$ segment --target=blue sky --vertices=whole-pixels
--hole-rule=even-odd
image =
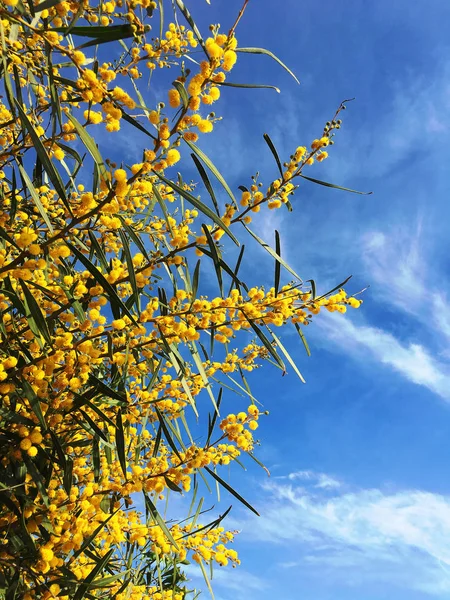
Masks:
[[[259,519],[235,504],[230,524],[241,531],[236,543],[243,565],[232,573],[216,568],[215,587],[217,600],[269,600],[276,596],[285,600],[439,600],[450,597],[450,407],[450,316],[448,268],[449,246],[449,172],[450,58],[448,32],[450,5],[442,1],[320,2],[252,0],[237,33],[240,45],[268,47],[290,66],[302,81],[300,87],[268,57],[242,55],[231,80],[278,85],[282,92],[226,89],[216,111],[225,118],[211,139],[202,138],[201,144],[235,189],[259,169],[266,184],[276,176],[275,164],[261,136],[268,132],[284,158],[298,145],[312,142],[343,98],[353,97],[328,161],[311,169],[311,176],[358,189],[373,190],[372,196],[357,196],[302,182],[294,201],[294,212],[265,213],[258,226],[267,242],[272,240],[274,227],[281,232],[284,256],[305,279],[313,277],[323,292],[353,274],[349,289],[355,292],[368,285],[362,309],[346,315],[321,315],[306,332],[313,354],[308,359],[298,337],[289,334],[283,338],[308,382],[302,386],[293,373],[284,378],[269,368],[254,375],[251,388],[270,413],[258,431],[262,444],[257,454],[271,470],[271,478],[250,466],[248,473],[232,469],[228,478],[262,514]],[[226,32],[240,8],[240,0],[214,0],[191,7],[195,18],[203,25],[219,21]],[[261,283],[273,267],[265,255],[253,247],[248,279]]]

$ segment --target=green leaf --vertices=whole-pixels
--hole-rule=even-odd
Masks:
[[[112,548],[100,559],[98,561],[94,568],[90,572],[84,579],[77,589],[76,593],[73,597],[73,600],[81,600],[85,597],[90,585],[94,580],[97,575],[103,571],[103,570],[109,562],[114,552],[114,548]]]
[[[307,341],[300,327],[296,322],[295,325],[294,323],[295,327],[296,328],[303,343],[307,354],[309,356],[311,356],[311,352]]]
[[[150,259],[144,244],[137,233],[126,223],[124,219],[121,214],[117,215],[121,222],[123,227],[140,251],[145,257],[149,262]]]
[[[169,445],[172,449],[181,462],[182,459],[170,433],[163,415],[155,404],[154,408],[163,431],[167,441]]]
[[[96,165],[98,172],[102,178],[107,184],[109,182],[107,169],[94,140],[87,131],[78,121],[73,115],[67,113],[67,116],[71,122],[74,126],[82,142],[88,151],[91,155]]]
[[[50,346],[52,346],[52,340],[47,324],[46,320],[39,307],[34,297],[26,285],[24,281],[20,279],[19,281],[25,296],[25,305],[28,310],[30,316],[37,328],[37,333],[41,335]],[[30,326],[31,329],[31,323]]]
[[[223,487],[230,493],[234,496],[243,504],[258,516],[260,516],[258,512],[237,492],[228,484],[215,472],[211,469],[205,465],[204,469]]]
[[[217,247],[213,239],[209,230],[205,224],[203,224],[202,228],[205,235],[211,252],[211,256],[213,261],[219,286],[220,293],[222,298],[224,296],[223,289],[223,284],[221,268],[220,263],[220,258]]]
[[[91,255],[94,254],[99,261],[103,269],[107,272],[109,272],[109,266],[104,249],[100,245],[93,231],[89,230],[88,234],[91,244]]]
[[[203,575],[206,584],[209,592],[211,596],[212,600],[215,600],[215,598],[211,584],[204,565],[202,560],[200,557],[199,561],[199,565]]]
[[[245,315],[244,311],[242,311],[247,320],[250,324],[253,330],[254,330],[258,337],[269,352],[273,357],[281,369],[282,369],[284,373],[286,369],[284,363],[278,355],[273,346],[268,339],[261,329],[250,319]]]
[[[24,394],[28,401],[33,411],[37,417],[40,424],[44,431],[48,428],[47,427],[43,413],[41,407],[39,397],[35,393],[28,381],[22,378],[21,382],[21,386]]]
[[[178,92],[180,96],[184,109],[187,109],[189,104],[189,97],[185,87],[180,81],[176,80],[172,82],[172,84],[176,89]]]
[[[157,138],[149,132],[138,120],[130,115],[129,115],[124,111],[122,106],[121,105],[120,109],[122,112],[122,119],[130,124],[139,130],[143,133],[150,137],[154,140]]]
[[[242,245],[236,264],[233,274],[232,281],[228,292],[228,296],[229,296],[235,284],[237,289],[240,291],[240,285],[243,285],[244,289],[248,292],[248,288],[243,282],[237,283],[235,282],[239,282],[238,275],[238,274],[245,249],[245,245]]]
[[[54,234],[54,230],[49,218],[44,208],[33,184],[27,173],[21,164],[17,162],[19,169],[21,175],[30,193],[31,197],[43,219],[47,226],[49,232],[52,236]]]
[[[193,275],[192,282],[191,302],[193,302],[196,298],[198,290],[199,281],[200,269],[201,260],[198,260],[195,267]]]
[[[189,11],[182,0],[175,0],[176,3],[179,9],[192,29],[192,30],[204,52],[209,60],[209,55],[206,48],[205,44],[196,24]]]
[[[34,5],[34,9],[35,13],[39,13],[45,10],[53,7],[61,3],[64,0],[44,0],[44,1],[35,6]]]
[[[279,286],[280,280],[280,273],[281,263],[276,258],[275,263],[274,285],[275,297],[279,296],[278,295]],[[275,229],[275,253],[279,256],[281,256],[281,248],[279,232]]]
[[[22,122],[28,131],[31,138],[38,157],[41,162],[43,167],[47,173],[56,191],[70,214],[72,214],[70,205],[67,199],[63,182],[59,173],[55,167],[47,153],[46,149],[25,112],[16,98],[15,100],[20,116]]]
[[[210,195],[217,214],[220,218],[220,213],[219,208],[215,194],[206,172],[202,164],[195,154],[191,152],[191,156],[199,172],[203,182],[207,190]]]
[[[121,239],[126,260],[129,278],[133,293],[133,298],[137,313],[140,314],[140,301],[139,290],[137,285],[136,274],[134,268],[128,240],[125,234],[122,230],[119,230],[119,234]]]
[[[0,226],[0,236],[1,238],[21,252],[22,252],[22,248],[19,247],[15,241],[7,232],[4,228]]]
[[[236,52],[248,53],[255,54],[263,54],[269,56],[285,69],[294,79],[299,85],[301,83],[294,74],[280,59],[271,52],[265,49],[253,47],[241,48],[236,48]]]
[[[89,546],[95,539],[100,532],[115,515],[120,509],[118,508],[107,517],[104,521],[100,523],[89,537],[85,539],[82,545],[79,549],[74,551],[73,559],[75,559],[86,550]]]
[[[42,475],[39,471],[33,460],[25,453],[23,453],[22,458],[25,463],[28,472],[35,484],[38,489],[44,503],[47,508],[50,504],[46,489],[44,477]]]
[[[67,458],[66,465],[65,470],[64,468],[63,482],[63,486],[67,494],[69,495],[71,490],[72,482],[73,465],[73,461],[71,458]]]
[[[272,89],[278,93],[281,92],[279,88],[275,86],[266,84],[244,84],[231,82],[221,82],[217,84],[221,86],[238,88],[251,89]]]
[[[127,480],[127,466],[125,448],[125,441],[121,410],[119,409],[117,413],[116,422],[116,434],[115,432],[116,449],[118,457],[124,476],[125,480]]]
[[[127,398],[125,393],[122,393],[113,389],[93,374],[91,373],[89,377],[89,383],[94,386],[96,393],[100,393],[118,401],[119,403],[123,404],[127,404]]]
[[[101,40],[100,43],[115,41],[129,37],[133,37],[134,33],[130,24],[123,24],[125,25],[91,26],[82,26],[74,27],[71,32],[74,35],[83,37],[94,38],[97,40]],[[55,27],[51,29],[60,33],[65,33],[67,27]]]
[[[209,415],[208,434],[207,439],[205,443],[205,448],[208,448],[215,425],[217,418],[219,415],[219,410],[222,399],[223,388],[221,387],[219,391],[217,403],[212,418]]]
[[[136,326],[138,324],[135,319],[135,318],[117,294],[116,290],[113,287],[106,279],[102,273],[90,262],[88,258],[84,256],[82,252],[76,248],[73,244],[66,242],[67,245],[73,253],[91,274],[95,280],[103,289],[108,294],[111,305],[114,305],[131,319]]]
[[[312,182],[323,186],[341,190],[361,195],[370,195],[373,193],[372,191],[368,192],[363,192],[354,190],[349,188],[343,187],[333,184],[319,180],[306,176],[302,174],[298,174],[301,175],[299,176],[307,180]]]
[[[276,335],[268,326],[267,328],[268,330],[271,334],[277,345],[289,363],[292,367],[299,378],[302,382],[302,383],[306,383],[302,375],[297,367],[295,363],[286,349],[279,338]]]
[[[234,206],[238,206],[236,200],[230,188],[221,174],[216,167],[205,153],[192,142],[185,140],[185,142],[193,151],[203,162],[213,174],[221,184],[229,196]]]
[[[222,219],[218,216],[207,206],[198,199],[177,184],[164,177],[160,173],[153,171],[165,184],[169,186],[180,195],[183,197],[201,212],[207,216],[217,225],[224,230],[237,246],[240,245],[238,241],[227,226],[223,223]]]
[[[108,439],[104,432],[102,430],[93,420],[87,413],[80,408],[78,408],[78,410],[89,425],[92,430],[93,430],[94,434],[100,438],[107,443],[108,443]]]
[[[179,551],[179,547],[176,542],[166,524],[164,520],[159,513],[156,507],[153,503],[148,495],[144,491],[145,504],[153,519],[159,526],[162,530],[172,545]]]
[[[302,282],[302,280],[298,274],[282,259],[280,255],[276,252],[266,243],[263,240],[247,227],[247,225],[243,224],[246,229],[257,242],[277,261],[300,282]]]
[[[237,278],[235,274],[227,264],[220,258],[219,259],[219,264],[222,269],[230,276],[236,285],[237,286],[242,286],[248,292],[248,288],[246,284],[242,281]],[[202,245],[201,249],[203,253],[211,258],[213,258],[211,252],[204,247]]]
[[[263,137],[272,153],[276,161],[282,180],[284,176],[282,167],[281,162],[276,149],[271,139],[267,133],[266,132],[263,136]]]

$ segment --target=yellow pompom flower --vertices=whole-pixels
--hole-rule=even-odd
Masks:
[[[180,159],[180,154],[178,150],[174,149],[170,149],[167,154],[166,159],[166,161],[169,166],[176,164]]]
[[[168,92],[168,97],[170,106],[173,108],[177,108],[180,104],[181,100],[180,95],[177,89],[170,89]]]
[[[210,121],[205,119],[201,119],[198,123],[197,127],[201,133],[210,133],[213,129],[213,123]]]

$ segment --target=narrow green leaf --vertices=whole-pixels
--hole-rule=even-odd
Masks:
[[[284,363],[278,355],[273,346],[268,339],[261,329],[252,320],[247,317],[243,311],[242,311],[244,315],[257,335],[258,337],[269,352],[273,357],[281,369],[282,369],[284,373],[286,369]]]
[[[95,280],[109,296],[110,303],[121,309],[123,313],[127,315],[132,320],[135,325],[137,325],[136,320],[124,303],[117,294],[116,290],[113,287],[106,279],[102,273],[90,262],[88,258],[84,256],[82,252],[76,248],[73,244],[66,242],[66,243],[73,253],[93,276]]]
[[[201,261],[199,260],[198,260],[195,267],[193,275],[192,283],[191,302],[192,302],[196,299],[197,295],[199,282],[200,268]]]
[[[125,255],[127,266],[129,279],[133,293],[134,302],[138,316],[140,313],[140,301],[139,290],[137,284],[136,275],[133,263],[128,240],[125,234],[122,230],[119,230],[119,234],[121,239],[123,248]]]
[[[224,296],[223,289],[223,283],[221,267],[220,262],[220,258],[217,247],[213,239],[209,230],[205,224],[203,223],[202,228],[205,235],[211,252],[211,256],[213,261],[219,286],[220,293],[222,298]]]
[[[260,516],[258,512],[237,492],[228,484],[215,472],[211,469],[205,465],[204,469],[223,487],[230,493],[234,496],[243,504],[258,516]]]
[[[222,269],[230,276],[238,288],[241,286],[248,292],[248,286],[242,281],[237,278],[235,274],[228,265],[224,262],[222,258],[219,258],[219,264]],[[202,252],[211,258],[213,258],[212,253],[204,247],[202,245],[201,250]]]
[[[182,459],[170,433],[163,415],[155,404],[154,408],[158,418],[161,427],[163,431],[167,441],[169,445],[177,456],[181,462]]]
[[[161,41],[163,37],[164,27],[164,4],[163,0],[158,0],[159,12],[160,19],[159,26],[159,35]]]
[[[118,401],[119,403],[123,404],[127,404],[127,399],[126,394],[115,390],[109,386],[103,381],[101,380],[92,373],[91,373],[89,377],[89,383],[93,386],[96,393],[100,393]]]
[[[145,257],[149,262],[150,259],[144,244],[138,234],[126,223],[124,219],[121,214],[117,215],[121,222],[123,227],[132,240],[136,245],[140,251]]]
[[[271,52],[265,49],[261,48],[250,47],[246,48],[240,48],[236,48],[236,52],[248,53],[255,54],[262,54],[266,55],[270,57],[274,60],[288,72],[294,79],[299,85],[301,83],[294,74],[278,57]]]
[[[200,557],[199,562],[199,564],[206,584],[209,592],[211,596],[212,600],[215,600],[215,598],[211,584],[204,565],[202,560]]]
[[[71,458],[67,458],[66,465],[64,470],[63,481],[63,486],[65,490],[68,495],[70,494],[71,487],[72,485],[73,461]]]
[[[89,230],[88,234],[91,244],[91,248],[92,254],[96,256],[100,263],[103,269],[107,272],[109,272],[109,264],[107,260],[106,255],[103,248],[99,244],[98,240],[93,231]]]
[[[99,174],[106,183],[109,182],[107,169],[94,140],[87,131],[78,121],[73,115],[67,113],[67,116],[72,123],[76,130],[82,142],[88,151],[91,155],[96,165]]]
[[[209,395],[216,412],[218,412],[218,406],[215,399],[212,389],[211,385],[207,376],[202,362],[196,346],[195,342],[191,342],[192,350],[191,348],[191,353],[200,375]]]
[[[180,81],[176,80],[172,82],[172,84],[176,89],[178,92],[180,96],[184,109],[187,109],[189,104],[189,97],[185,87]]]
[[[54,230],[49,218],[44,208],[33,184],[27,173],[21,164],[17,162],[19,169],[21,175],[30,193],[31,197],[43,219],[47,226],[49,232],[52,236],[54,234]]]
[[[280,174],[280,175],[283,180],[283,176],[284,176],[282,167],[281,162],[276,149],[271,139],[267,133],[266,132],[263,136],[263,137],[272,153],[274,157],[278,167]]]
[[[87,592],[90,587],[90,584],[94,581],[96,576],[103,571],[106,566],[109,562],[114,552],[114,548],[112,548],[101,558],[90,572],[84,579],[77,589],[73,597],[73,600],[81,600],[85,597]]]
[[[21,252],[22,252],[22,248],[15,242],[14,238],[11,237],[4,228],[0,226],[0,236],[1,238]]]
[[[280,280],[280,273],[281,263],[276,258],[275,263],[274,285],[275,297],[279,296],[278,295]],[[281,248],[279,232],[275,229],[275,253],[279,256],[281,256]]]
[[[206,48],[204,41],[196,24],[189,11],[182,0],[175,0],[176,3],[180,11],[192,29],[192,30],[204,52],[209,60],[209,55]]]
[[[87,413],[80,408],[78,408],[78,410],[94,432],[94,434],[103,440],[104,442],[109,443],[108,439],[104,432],[102,430],[93,420]]]
[[[247,227],[247,225],[243,224],[245,228],[256,241],[277,261],[300,282],[302,282],[302,280],[298,274],[282,259],[280,255],[276,252],[266,243],[263,240]]]
[[[64,0],[45,0],[35,6],[34,7],[34,12],[39,13],[45,10],[53,7],[61,3]]]
[[[137,119],[130,115],[129,115],[124,111],[122,105],[120,108],[122,112],[122,116],[123,120],[127,122],[134,127],[154,140],[157,138],[149,132]]]
[[[22,458],[25,463],[27,470],[35,484],[38,489],[44,503],[47,508],[50,504],[46,488],[44,477],[42,476],[33,460],[25,453],[23,453]]]
[[[294,324],[304,345],[306,352],[308,356],[311,356],[311,352],[307,341],[300,327],[296,322],[295,324]]]
[[[52,339],[48,327],[46,320],[39,307],[34,297],[26,285],[24,281],[20,279],[19,281],[25,296],[25,305],[28,310],[30,315],[34,322],[37,328],[38,333],[42,336],[49,345],[52,346]]]
[[[279,88],[275,86],[267,84],[244,84],[231,82],[222,82],[217,84],[221,86],[230,87],[248,89],[271,89],[279,93],[282,91]]]
[[[239,246],[239,242],[227,226],[223,223],[222,219],[218,216],[207,206],[198,199],[175,183],[166,178],[159,173],[153,172],[165,183],[171,187],[180,195],[190,202],[196,208],[211,219],[217,225],[224,230],[237,246]]]
[[[156,507],[153,503],[149,496],[144,492],[145,503],[153,519],[159,526],[162,530],[172,545],[179,551],[179,547],[176,542],[166,524],[164,520],[159,513]]]
[[[95,539],[97,536],[104,528],[107,524],[115,515],[120,509],[117,509],[109,515],[104,521],[100,523],[89,537],[85,539],[82,545],[79,549],[74,551],[73,559],[75,559],[86,550],[89,546]]]
[[[117,413],[116,422],[116,434],[115,432],[116,449],[118,457],[124,476],[125,480],[127,479],[127,468],[125,448],[125,441],[121,409],[119,409]]]
[[[47,428],[44,416],[41,409],[40,400],[27,380],[23,379],[22,378],[21,385],[24,394],[28,401],[33,411],[37,417],[42,428],[43,428],[44,432]]]
[[[208,448],[213,433],[217,418],[219,415],[219,409],[221,404],[222,398],[223,388],[221,387],[219,391],[216,409],[213,414],[212,419],[210,416],[209,420],[208,429],[208,434],[207,439],[205,443],[205,448]]]
[[[301,175],[299,176],[307,180],[312,182],[323,186],[341,190],[361,195],[370,195],[373,193],[372,191],[368,192],[363,192],[354,190],[349,188],[343,187],[333,184],[319,180],[306,176],[302,174],[298,174]]]
[[[35,148],[37,155],[49,177],[56,191],[69,212],[71,214],[71,208],[66,196],[65,188],[60,175],[47,153],[46,149],[25,112],[16,98],[15,100],[20,116],[22,122],[26,128],[33,142],[33,147]]]
[[[202,164],[195,154],[191,152],[191,156],[199,172],[203,182],[207,190],[210,195],[217,214],[220,218],[220,212],[216,197],[212,186],[210,182],[207,174]]]
[[[186,143],[200,159],[204,163],[217,179],[221,184],[229,196],[234,206],[238,206],[236,200],[230,188],[225,180],[221,174],[216,167],[205,153],[192,142],[184,140]]]
[[[292,358],[284,346],[281,341],[271,329],[267,327],[268,331],[270,332],[278,347],[284,355],[286,359],[292,367],[299,378],[303,382],[301,383],[306,383],[303,377]]]

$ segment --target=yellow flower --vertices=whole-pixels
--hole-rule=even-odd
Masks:
[[[197,127],[201,133],[208,133],[212,131],[213,129],[213,124],[210,120],[201,119],[198,123]]]

